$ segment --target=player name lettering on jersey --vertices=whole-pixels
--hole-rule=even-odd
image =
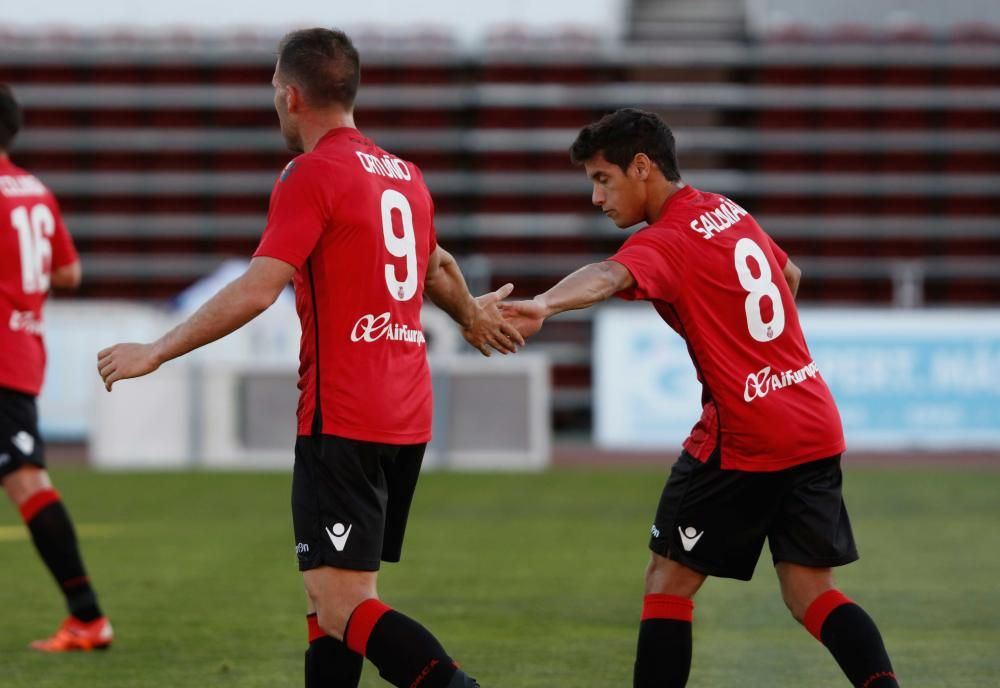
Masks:
[[[390,341],[408,342],[422,346],[426,340],[421,330],[413,329],[404,324],[392,323],[389,311],[377,316],[370,314],[364,315],[356,322],[351,334],[352,342],[375,342],[383,338]]]
[[[15,197],[40,196],[45,194],[46,190],[43,184],[36,177],[29,175],[22,175],[16,176],[4,175],[0,177],[0,193],[6,197]]]
[[[748,215],[747,211],[729,199],[724,199],[717,209],[703,214],[698,218],[691,221],[690,228],[700,234],[707,240],[736,224],[744,217]]]
[[[815,377],[819,374],[818,368],[814,361],[797,370],[789,370],[773,374],[769,365],[756,373],[750,373],[746,379],[744,397],[748,404],[758,398],[762,398],[772,391],[776,391],[789,386],[798,384]]]
[[[378,157],[358,151],[356,151],[356,155],[361,162],[363,168],[366,172],[393,179],[399,179],[409,181],[411,180],[411,173],[406,163],[398,158],[388,155]]]
[[[16,310],[12,312],[8,325],[11,331],[16,332],[25,332],[29,334],[41,336],[43,333],[43,326],[41,321],[30,311],[18,311]]]

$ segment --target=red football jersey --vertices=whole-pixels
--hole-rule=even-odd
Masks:
[[[704,462],[719,446],[722,468],[755,471],[777,470],[841,453],[845,448],[839,412],[806,346],[793,297],[782,272],[789,258],[744,209],[725,197],[684,186],[668,199],[657,222],[634,233],[611,259],[628,267],[637,285],[618,294],[620,298],[650,300],[663,320],[685,339],[703,389],[703,414],[683,446],[694,457]]]
[[[380,149],[354,128],[337,128],[327,133],[312,152],[299,156],[287,166],[273,187],[267,225],[255,255],[277,258],[297,267],[294,282],[298,314],[302,325],[299,382],[298,434],[309,435],[318,432],[354,439],[393,444],[409,444],[430,441],[433,396],[420,317],[425,275],[429,257],[436,247],[432,202],[419,168]]]
[[[49,292],[50,271],[75,263],[78,257],[71,238],[63,222],[54,196],[37,178],[5,159],[0,159],[0,386],[36,396],[40,393],[44,377],[46,355],[42,336],[43,307]]]

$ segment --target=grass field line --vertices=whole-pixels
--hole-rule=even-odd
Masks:
[[[84,523],[75,525],[78,535],[89,537],[114,537],[122,533],[128,527],[120,524],[100,523]],[[22,541],[30,539],[30,534],[27,528],[21,524],[11,526],[0,526],[0,542]]]

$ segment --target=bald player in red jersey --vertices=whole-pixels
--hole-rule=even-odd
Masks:
[[[840,418],[833,399],[805,344],[794,300],[802,273],[744,209],[725,197],[686,186],[679,173],[672,132],[656,114],[624,108],[583,129],[571,149],[572,161],[583,165],[593,185],[592,201],[620,228],[646,221],[609,260],[582,268],[531,301],[502,304],[506,315],[525,337],[538,331],[546,318],[564,311],[588,307],[612,297],[649,301],[666,324],[684,338],[703,388],[703,410],[665,484],[651,532],[651,550],[634,673],[635,688],[672,688],[686,685],[691,663],[693,597],[708,575],[749,580],[767,539],[784,599],[793,616],[828,648],[853,685],[874,688],[898,686],[879,632],[871,617],[834,587],[832,568],[858,559],[841,489],[840,455],[845,448]]]
[[[18,507],[39,554],[65,595],[69,615],[53,636],[30,644],[35,650],[59,652],[108,648],[112,640],[112,627],[101,611],[83,564],[73,523],[46,471],[43,442],[38,429],[36,398],[42,390],[46,359],[43,337],[43,307],[51,287],[74,288],[80,284],[81,270],[74,244],[64,224],[54,196],[35,176],[11,163],[7,152],[21,125],[22,113],[9,87],[0,84],[0,481],[10,500]]]
[[[390,684],[407,688],[471,688],[479,684],[460,669],[429,630],[379,600],[376,583],[380,561],[399,561],[409,509],[425,447],[431,436],[431,384],[420,317],[424,294],[459,323],[466,340],[485,354],[513,352],[524,340],[502,317],[496,303],[511,291],[511,285],[474,300],[454,259],[436,243],[432,202],[419,168],[381,149],[356,128],[352,112],[360,74],[359,57],[348,36],[338,31],[311,29],[291,33],[283,39],[273,80],[275,105],[287,147],[300,154],[283,171],[273,187],[266,229],[246,273],[223,289],[188,320],[153,344],[119,344],[98,353],[98,369],[109,391],[117,381],[151,373],[157,366],[236,330],[271,305],[285,285],[292,280],[302,327],[298,419],[292,498],[296,552],[310,602],[309,647],[305,659],[306,688],[353,688],[359,681],[365,656]]]

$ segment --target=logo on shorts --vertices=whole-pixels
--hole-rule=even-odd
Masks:
[[[310,551],[309,545],[305,543],[297,543],[296,548],[296,553],[299,555],[306,553]]]
[[[352,529],[353,525],[345,527],[342,523],[335,523],[332,528],[325,528],[326,531],[335,549],[340,553],[344,550],[348,538]]]
[[[35,440],[30,434],[22,430],[16,434],[11,438],[11,442],[19,449],[24,456],[29,456],[33,453],[35,446]]]
[[[678,527],[678,531],[682,542],[683,549],[688,552],[690,552],[698,542],[704,533],[704,531],[699,532],[693,527],[689,526],[685,528]]]
[[[661,534],[660,530],[658,528],[655,523],[651,526],[651,527],[650,531],[652,536],[656,538],[659,538]]]

